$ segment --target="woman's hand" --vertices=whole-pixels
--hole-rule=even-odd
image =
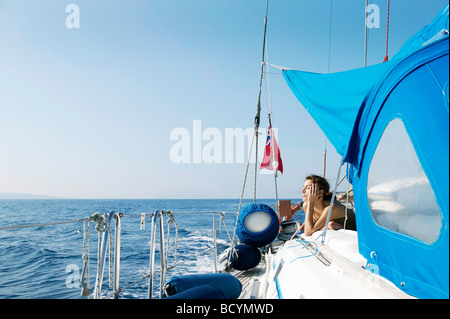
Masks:
[[[319,190],[319,186],[317,183],[313,183],[310,187],[307,192],[307,199],[310,204],[313,205],[318,201],[322,199],[323,191],[321,190]]]

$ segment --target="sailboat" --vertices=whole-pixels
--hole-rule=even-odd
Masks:
[[[163,221],[164,215],[170,223],[175,223],[175,216],[169,211],[158,211],[151,214],[151,230],[149,272],[140,280],[149,280],[148,298],[153,298],[157,220],[160,228],[160,297],[171,299],[237,298],[244,299],[361,298],[449,298],[449,27],[449,5],[436,15],[433,21],[408,40],[396,55],[380,64],[342,72],[321,74],[282,68],[283,77],[292,92],[322,130],[341,157],[336,183],[340,180],[341,169],[345,166],[346,176],[353,189],[357,231],[343,228],[339,230],[325,229],[309,234],[301,233],[301,225],[294,221],[280,222],[280,210],[257,202],[241,207],[242,195],[230,248],[220,256],[214,272],[205,274],[177,276],[166,280],[167,270]],[[107,214],[95,214],[87,219],[43,224],[1,227],[0,230],[78,222],[86,222],[83,247],[82,296],[100,299],[108,243],[114,242],[114,268],[110,263],[110,272],[114,272],[113,296],[117,299],[124,288],[119,287],[120,259],[120,234],[122,213],[114,212]],[[84,281],[89,271],[89,225],[94,222],[99,236],[95,286],[92,293]],[[270,128],[266,145],[275,157],[264,162],[264,166],[273,165],[275,176],[282,163]],[[260,90],[254,123],[256,139],[260,121]],[[113,240],[110,224],[114,219],[116,235]],[[145,225],[146,214],[141,213],[141,228]],[[335,203],[337,184],[330,202]],[[265,64],[263,51],[261,80]]]
[[[282,68],[283,77],[293,93],[323,131],[341,157],[336,182],[340,180],[341,167],[346,166],[346,176],[353,189],[357,231],[346,229],[323,229],[310,234],[301,233],[301,226],[295,221],[280,224],[280,211],[258,201],[242,207],[242,195],[230,248],[218,258],[219,264],[214,273],[176,276],[166,281],[167,267],[161,257],[161,280],[160,297],[171,299],[237,298],[246,299],[358,298],[449,298],[449,62],[449,8],[447,4],[432,22],[407,41],[396,55],[380,64],[342,72],[321,74]],[[150,268],[149,298],[152,298],[154,265],[156,218],[162,223],[163,211],[153,215]],[[273,165],[275,176],[280,163],[278,152],[272,148],[273,160],[265,161],[263,166]],[[254,123],[257,134],[260,121],[260,90]],[[335,184],[326,224],[329,220],[338,188]],[[164,257],[164,240],[161,239],[160,255]],[[261,82],[265,64],[263,51]],[[267,146],[273,137],[270,128]],[[276,145],[274,136],[270,148]]]

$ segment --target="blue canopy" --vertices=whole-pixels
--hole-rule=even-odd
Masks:
[[[443,30],[448,30],[449,22],[448,17],[449,7],[445,6],[432,22],[407,41],[396,55],[388,62],[364,68],[329,74],[314,73],[294,70],[283,70],[284,77],[291,90],[317,123],[340,155],[342,155],[348,163],[356,154],[348,154],[350,147],[350,139],[353,131],[357,129],[358,118],[364,108],[363,104],[374,86],[380,83],[398,63],[411,54],[448,36]]]
[[[400,60],[427,46],[444,38],[447,36],[446,31],[448,32],[449,28],[449,7],[448,5],[441,10],[441,11],[434,19],[431,23],[423,28],[417,33],[413,36],[407,41],[405,43],[397,54],[392,58],[395,59]]]
[[[289,86],[298,99],[310,114],[328,138],[339,154],[343,156],[347,153],[350,139],[359,110],[370,89],[377,83],[391,67],[393,61],[364,68],[337,73],[325,74],[314,73],[292,70],[283,70],[283,75]]]
[[[377,272],[407,293],[420,298],[449,298],[449,292],[449,75],[448,6],[446,6],[431,23],[405,43],[399,52],[389,62],[365,68],[331,74],[318,74],[284,69],[283,74],[290,88],[320,127],[338,152],[350,166],[349,178],[354,187],[359,250]],[[395,226],[413,223],[413,218],[424,222],[416,227],[419,231],[436,221],[433,238],[427,240],[389,227],[377,220],[373,203],[369,197],[369,172],[381,138],[393,119],[400,119],[405,128],[422,170],[429,184],[437,210],[423,210],[417,216],[406,210],[405,215],[406,219]]]

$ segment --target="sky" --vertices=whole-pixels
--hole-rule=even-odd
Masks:
[[[252,130],[258,96],[266,0],[39,0],[0,0],[0,192],[21,193],[72,198],[239,198],[243,187],[249,145],[245,144],[245,152],[230,144],[229,132]],[[362,67],[364,62],[364,32],[365,0],[272,0],[269,4],[267,38],[268,62],[279,66],[319,73],[336,72]],[[340,157],[289,89],[278,69],[269,68],[270,92],[264,89],[261,119],[260,152],[264,145],[270,104],[285,173],[276,178],[279,198],[299,198],[304,177],[310,173],[323,174],[324,150],[328,150],[326,178],[334,185]],[[392,0],[390,10],[389,56],[395,55],[405,41],[433,19],[448,1],[440,0]],[[369,29],[368,65],[382,63],[386,48],[387,1],[370,0],[380,9],[380,27]],[[257,174],[257,197],[272,198],[276,195],[273,174]],[[252,163],[246,183],[245,198],[252,198],[255,177]],[[71,3],[80,11],[72,10]]]

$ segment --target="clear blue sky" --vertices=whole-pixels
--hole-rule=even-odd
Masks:
[[[169,152],[176,142],[169,138],[175,128],[184,128],[193,135],[193,120],[201,120],[202,129],[215,128],[225,136],[225,128],[248,128],[253,126],[258,90],[265,8],[266,0],[67,0],[26,1],[22,0],[0,0],[0,191],[49,195],[72,198],[239,198],[244,177],[245,163],[173,163]],[[272,0],[269,7],[268,36],[269,63],[314,72],[328,72],[330,0]],[[322,172],[325,137],[297,101],[276,69],[271,69],[272,102],[274,126],[278,128],[278,140],[284,164],[284,174],[278,178],[279,197],[298,197],[305,174]],[[364,41],[364,0],[333,0],[330,67],[332,72],[361,67],[363,63]],[[391,4],[389,53],[391,57],[408,38],[432,20],[448,1],[440,0],[392,0]],[[384,57],[386,34],[386,1],[371,0],[380,7],[380,28],[369,31],[369,64],[380,63]],[[274,197],[273,175],[258,175],[258,197]],[[80,8],[80,28],[67,29],[65,8],[73,2]],[[327,142],[328,158],[327,179],[334,181],[340,159],[331,145]],[[261,127],[267,127],[267,106],[263,105]],[[247,197],[252,197],[253,173],[247,183]]]

